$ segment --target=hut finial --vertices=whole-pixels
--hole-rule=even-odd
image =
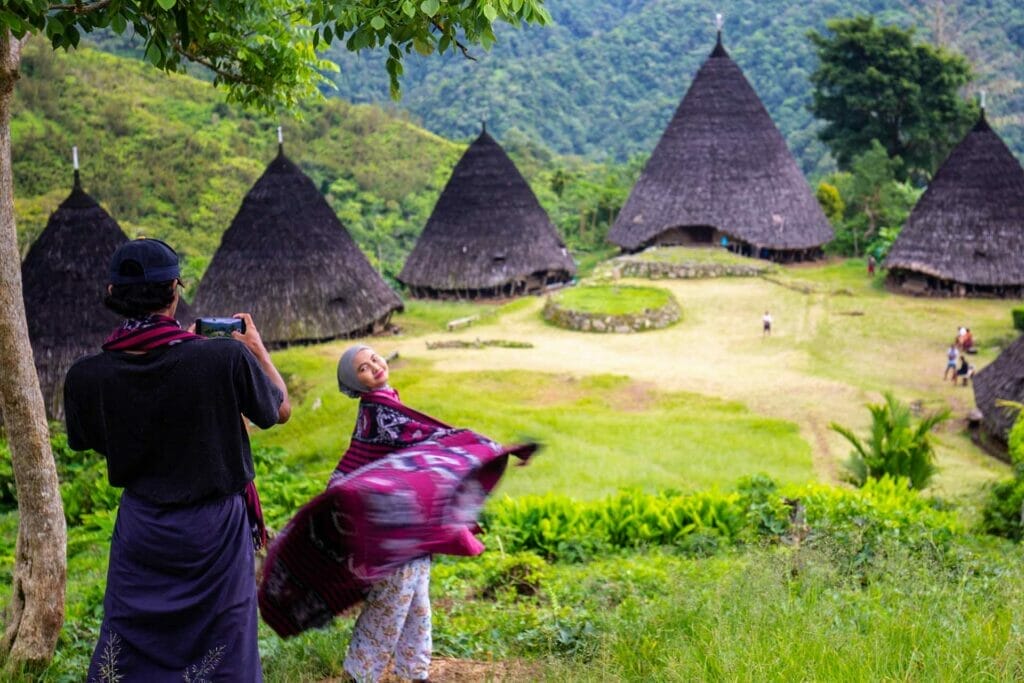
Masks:
[[[986,108],[986,91],[981,89],[980,94],[980,107],[983,114]]]
[[[73,184],[74,189],[81,189],[79,167],[78,151],[77,146],[73,146],[72,150],[73,164],[73,175],[74,179]]]
[[[481,132],[484,133],[486,133],[486,119],[482,119],[481,124],[482,128]]]
[[[277,128],[277,137],[279,148],[279,154],[283,154],[283,133],[282,126],[279,125]]]
[[[724,18],[722,13],[715,13],[715,23],[717,31],[717,35],[716,44],[710,55],[712,57],[726,57],[728,55],[723,46],[722,41],[722,28],[724,24]]]

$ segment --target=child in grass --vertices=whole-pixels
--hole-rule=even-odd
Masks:
[[[340,391],[360,401],[350,445],[332,474],[326,491],[299,510],[269,549],[259,599],[263,618],[278,634],[287,637],[327,623],[336,615],[363,601],[344,664],[345,671],[359,683],[378,681],[391,660],[397,677],[427,681],[432,646],[429,577],[432,552],[468,556],[482,553],[484,546],[474,535],[478,511],[504,472],[510,454],[525,461],[538,447],[534,444],[504,447],[475,432],[450,426],[404,405],[389,384],[389,364],[370,347],[358,344],[345,351],[339,362],[337,375]]]

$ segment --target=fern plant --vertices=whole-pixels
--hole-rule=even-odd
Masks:
[[[925,487],[937,472],[931,430],[950,416],[949,409],[944,409],[916,421],[908,405],[899,401],[890,393],[886,391],[884,403],[867,406],[872,416],[871,432],[864,442],[848,428],[831,422],[830,427],[848,440],[854,448],[846,464],[848,480],[861,487],[870,479],[878,479],[886,475],[906,478],[912,488],[920,490]]]

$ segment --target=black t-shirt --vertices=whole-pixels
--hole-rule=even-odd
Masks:
[[[93,449],[106,456],[110,483],[155,503],[172,505],[187,504],[241,491],[255,477],[250,447],[241,414],[263,429],[276,424],[283,395],[271,382],[247,348],[236,340],[193,340],[141,354],[106,352],[76,360],[65,379],[65,410],[69,447],[78,450]]]

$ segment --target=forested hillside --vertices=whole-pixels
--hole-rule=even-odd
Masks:
[[[813,49],[805,34],[810,30],[823,31],[827,19],[871,12],[881,22],[916,27],[919,37],[959,51],[970,59],[978,76],[973,90],[988,90],[991,119],[1018,156],[1024,156],[1024,18],[1024,5],[1014,0],[817,0],[811,3],[735,0],[712,5],[694,0],[559,0],[546,3],[555,25],[518,30],[504,26],[491,53],[474,51],[475,63],[454,54],[445,59],[409,57],[403,82],[404,96],[398,106],[409,111],[429,130],[454,138],[470,134],[483,118],[500,137],[518,132],[559,152],[620,159],[650,152],[697,70],[715,43],[714,11],[724,13],[724,44],[754,86],[808,175],[830,168],[824,147],[815,139],[816,126],[806,107],[810,100],[808,76],[815,67]],[[359,102],[388,100],[388,90],[382,55],[355,55],[336,44],[330,56],[341,64],[341,73],[335,76],[339,97]]]
[[[224,103],[224,94],[193,78],[164,75],[142,62],[83,48],[69,55],[52,51],[40,41],[28,45],[12,123],[13,158],[19,245],[24,255],[51,213],[72,189],[71,146],[79,146],[83,187],[109,211],[129,236],[146,235],[167,239],[185,255],[187,284],[193,289],[245,195],[276,153],[276,120]],[[368,257],[390,278],[400,270],[464,146],[425,131],[409,123],[401,112],[388,112],[375,105],[350,105],[337,98],[304,107],[300,120],[283,120],[286,154],[313,179]],[[557,223],[571,233],[600,237],[632,178],[615,176],[610,200],[602,184],[616,169],[569,160],[556,164],[544,149],[512,143],[509,150]],[[569,239],[571,246],[581,247],[579,239]]]

